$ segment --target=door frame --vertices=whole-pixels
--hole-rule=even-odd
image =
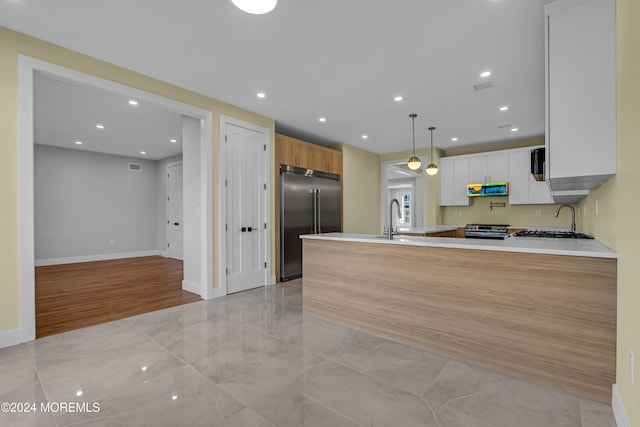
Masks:
[[[200,140],[201,158],[201,192],[200,196],[201,208],[201,234],[206,237],[201,240],[200,248],[201,264],[201,298],[206,299],[214,298],[213,280],[212,161],[213,113],[207,110],[98,77],[21,54],[19,54],[18,74],[19,162],[19,201],[20,223],[19,228],[20,250],[20,342],[35,341],[35,278],[34,185],[34,128],[33,75],[37,73],[64,81],[123,95],[134,97],[143,101],[153,103],[175,112],[198,119],[201,124]]]
[[[267,270],[265,280],[265,285],[275,284],[275,276],[269,276],[272,256],[271,251],[271,234],[272,230],[271,215],[271,185],[272,169],[270,159],[271,150],[270,137],[270,129],[229,116],[220,114],[219,119],[220,163],[219,161],[220,193],[220,228],[221,232],[220,245],[220,288],[215,289],[221,293],[215,296],[227,295],[228,289],[227,285],[226,264],[227,259],[226,255],[227,235],[225,231],[225,226],[227,223],[227,211],[225,191],[226,167],[226,144],[224,144],[226,125],[229,124],[259,132],[263,134],[263,142],[266,146],[266,150],[264,158],[267,186],[266,191],[265,221],[267,224],[265,243],[265,253],[267,265]]]
[[[170,167],[174,167],[179,165],[183,165],[183,160],[178,160],[180,161],[168,162],[166,165],[165,171],[167,175],[165,179],[166,184],[165,189],[165,197],[168,198],[169,192],[169,171]],[[166,233],[166,239],[167,243],[169,242],[170,228],[169,220],[170,220],[169,204],[165,202],[165,218],[167,221],[165,229]],[[183,249],[184,247],[184,213],[182,218],[183,226]],[[167,258],[170,251],[166,250]],[[183,192],[183,201],[184,199],[184,191]],[[185,185],[183,184],[183,190]],[[184,248],[182,252],[184,253]],[[183,175],[184,178],[184,173],[183,171]],[[184,261],[184,254],[183,258]]]

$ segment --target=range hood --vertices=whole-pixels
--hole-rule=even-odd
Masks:
[[[508,182],[491,182],[493,183],[471,184],[467,185],[467,197],[475,197],[508,196]]]

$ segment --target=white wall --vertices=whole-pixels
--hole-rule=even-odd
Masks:
[[[153,161],[42,145],[35,145],[34,161],[35,247],[35,260],[43,260],[150,251],[156,251],[157,245],[157,205],[158,169],[157,162]],[[142,164],[142,171],[136,172],[127,170],[129,162]]]

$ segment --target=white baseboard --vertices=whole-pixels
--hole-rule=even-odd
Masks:
[[[164,250],[159,250],[158,252],[157,250],[157,255],[167,258],[168,258],[168,252]]]
[[[83,256],[59,258],[43,259],[35,260],[35,266],[42,266],[66,264],[97,261],[101,261],[119,259],[140,257],[149,256],[158,256],[160,251],[154,250],[150,250],[148,251],[142,251],[119,253],[104,254]]]
[[[191,281],[183,280],[182,283],[182,289],[189,292],[202,296],[202,286],[198,283],[193,282]]]
[[[613,384],[612,389],[612,407],[617,426],[618,427],[631,427],[630,423],[628,419],[626,411],[617,384]]]
[[[20,329],[15,329],[11,330],[5,331],[0,332],[0,348],[3,348],[12,346],[17,345],[21,343],[21,338]]]

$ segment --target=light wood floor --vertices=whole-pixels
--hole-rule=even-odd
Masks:
[[[35,272],[36,334],[37,338],[111,321],[200,300],[200,296],[182,290],[183,261],[157,256],[38,267]]]

